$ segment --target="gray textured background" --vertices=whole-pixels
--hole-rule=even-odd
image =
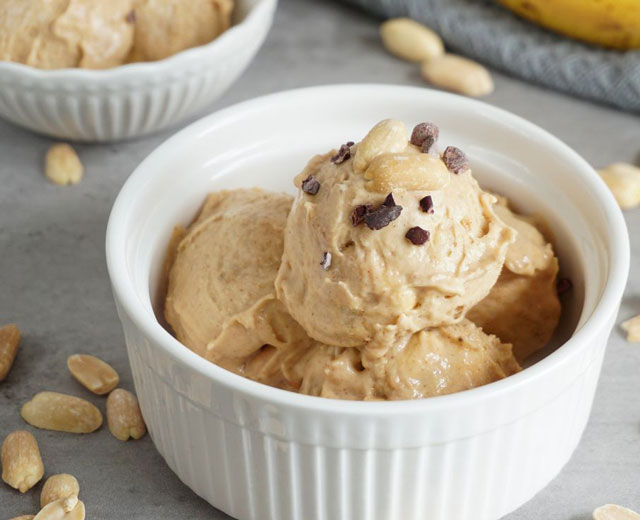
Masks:
[[[104,237],[108,213],[118,190],[132,169],[173,131],[127,143],[77,147],[86,167],[86,178],[76,187],[62,188],[49,184],[42,175],[42,158],[51,141],[0,121],[0,323],[16,321],[24,331],[22,350],[8,379],[0,385],[0,437],[25,426],[19,416],[20,405],[40,390],[55,390],[83,396],[104,408],[104,399],[90,396],[66,373],[65,357],[76,352],[93,353],[112,363],[121,375],[123,388],[133,388],[121,331],[110,292],[104,257]],[[269,92],[306,85],[349,82],[373,82],[422,85],[415,67],[389,57],[379,45],[376,20],[341,4],[319,0],[282,0],[274,27],[263,50],[243,77],[212,109]],[[611,339],[591,420],[576,454],[558,478],[527,505],[509,516],[509,520],[587,520],[593,508],[607,502],[621,503],[640,511],[640,345],[627,344],[617,328]],[[89,519],[140,519],[227,518],[190,492],[169,470],[147,437],[137,442],[120,443],[105,428],[87,437],[32,429],[39,440],[47,474],[69,471],[79,479]],[[598,106],[496,74],[496,92],[485,101],[522,115],[560,137],[597,167],[617,160],[640,161],[640,118]],[[0,484],[0,520],[36,511],[41,484],[24,496]],[[640,312],[640,274],[632,273],[619,320]],[[625,213],[630,230],[640,227],[640,209]],[[632,232],[634,263],[640,262],[640,238]]]

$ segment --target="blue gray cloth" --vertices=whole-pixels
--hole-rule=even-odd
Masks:
[[[426,24],[440,34],[449,49],[530,81],[578,96],[605,103],[627,111],[640,112],[640,50],[623,52],[609,50],[585,44],[560,36],[527,22],[490,0],[346,0],[350,3],[383,17],[407,16]]]

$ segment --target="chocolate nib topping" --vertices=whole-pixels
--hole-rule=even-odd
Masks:
[[[345,144],[341,145],[341,146],[337,154],[331,157],[331,162],[336,164],[340,164],[347,160],[351,157],[351,152],[350,148],[354,145],[354,142],[350,141]]]
[[[320,188],[320,184],[314,176],[310,175],[309,177],[302,182],[301,187],[304,192],[310,195],[316,195]]]
[[[389,193],[385,199],[382,204],[382,206],[391,207],[397,206],[396,205],[396,204],[392,193]]]
[[[396,205],[392,193],[389,193],[382,204],[374,210],[369,210],[363,217],[366,225],[372,230],[378,230],[387,226],[399,217],[402,211],[402,206]]]
[[[372,230],[378,230],[387,226],[399,217],[402,211],[402,206],[396,206],[381,206],[364,217],[365,224]]]
[[[359,225],[364,221],[365,215],[371,211],[372,207],[371,205],[358,205],[353,211],[351,217],[353,226],[355,227]]]
[[[414,226],[408,230],[405,236],[412,244],[417,245],[423,245],[429,240],[430,236],[430,232],[427,230],[425,230],[418,226]]]
[[[325,252],[324,251],[322,260],[320,264],[323,270],[328,270],[331,265],[332,257],[331,253],[329,252]]]
[[[434,144],[435,144],[436,140],[434,137],[430,136],[426,138],[421,147],[421,151],[424,153],[429,153]]]
[[[573,285],[572,281],[568,278],[559,278],[556,284],[557,294],[560,295],[572,289]]]
[[[419,201],[420,207],[421,208],[423,212],[431,214],[434,213],[434,209],[432,197],[431,195],[427,195]]]
[[[414,145],[420,147],[422,152],[428,153],[438,139],[439,133],[438,127],[434,124],[425,122],[417,125],[413,129],[410,142]]]
[[[465,154],[458,148],[453,146],[448,146],[445,150],[442,156],[442,160],[450,171],[456,174],[469,169],[469,164]]]

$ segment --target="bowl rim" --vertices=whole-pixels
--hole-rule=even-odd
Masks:
[[[626,225],[621,211],[609,189],[596,172],[580,155],[561,140],[535,124],[515,114],[480,101],[444,92],[419,87],[377,84],[341,84],[299,88],[265,95],[235,104],[204,117],[171,136],[151,152],[135,169],[123,186],[114,203],[108,222],[106,237],[107,265],[115,299],[138,328],[150,341],[154,348],[160,348],[168,355],[190,369],[224,386],[258,400],[291,408],[343,416],[366,416],[375,418],[432,412],[472,405],[480,401],[498,397],[506,391],[529,384],[568,362],[578,352],[589,347],[594,336],[610,322],[612,312],[616,312],[626,285],[630,260],[630,247]],[[365,89],[368,99],[375,99],[375,92],[393,92],[399,96],[429,95],[444,101],[448,100],[526,131],[537,140],[563,154],[572,170],[576,171],[600,199],[607,217],[607,228],[611,245],[607,253],[607,271],[603,289],[591,314],[578,331],[552,353],[519,373],[489,384],[456,393],[422,399],[397,401],[348,401],[306,395],[268,386],[232,373],[197,355],[178,341],[138,302],[138,295],[128,276],[123,236],[128,220],[127,216],[142,187],[151,181],[154,158],[164,151],[178,145],[184,140],[204,134],[218,122],[230,116],[253,111],[267,104],[290,100],[295,96],[313,96],[323,93],[357,92],[362,96]]]
[[[43,69],[20,63],[0,60],[0,74],[10,74],[44,82],[55,81],[61,82],[70,81],[81,81],[91,85],[99,84],[150,76],[174,71],[178,63],[198,62],[225,45],[227,41],[241,37],[243,33],[247,31],[247,27],[255,25],[258,21],[267,17],[269,12],[277,6],[277,0],[255,0],[255,4],[249,8],[245,16],[240,22],[233,24],[225,31],[208,43],[183,50],[160,60],[128,63],[105,69],[86,69],[77,67],[54,69]]]

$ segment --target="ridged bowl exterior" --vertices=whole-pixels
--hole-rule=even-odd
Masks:
[[[591,166],[557,139],[528,122],[483,103],[427,89],[374,85],[341,85],[288,91],[245,102],[204,118],[162,144],[133,172],[114,204],[107,232],[107,262],[142,411],[157,449],[184,483],[214,506],[241,520],[494,520],[525,503],[557,474],[572,454],[586,425],[608,339],[628,275],[629,245],[623,217],[613,197]],[[556,247],[564,272],[571,274],[575,287],[564,303],[561,346],[518,374],[479,388],[435,398],[397,402],[350,402],[312,397],[276,389],[244,379],[196,356],[162,328],[156,317],[163,313],[158,303],[161,266],[173,226],[190,222],[209,190],[257,185],[270,190],[293,191],[291,179],[313,155],[365,134],[372,124],[390,115],[413,125],[426,116],[440,125],[441,142],[455,144],[467,152],[475,174],[485,186],[498,188],[524,211],[541,211],[554,231]]]
[[[526,408],[543,393],[553,391],[545,384],[522,393],[520,397],[499,402],[485,401],[469,409],[451,410],[445,418],[429,414],[376,421],[313,416],[312,412],[293,410],[248,400],[208,378],[184,370],[149,341],[120,310],[137,392],[152,439],[169,466],[194,492],[233,517],[242,520],[425,520],[495,520],[525,503],[552,480],[568,460],[577,445],[589,416],[609,332],[607,328],[575,362],[575,377],[560,390],[551,380],[552,389],[560,392],[535,411],[496,427],[486,417],[510,418],[519,407]],[[420,430],[433,423],[442,425],[438,438],[417,443]],[[461,428],[477,433],[460,437]],[[353,439],[370,439],[356,447]]]
[[[98,142],[128,139],[151,133],[182,121],[205,107],[221,95],[245,70],[263,42],[271,25],[277,0],[240,0],[237,5],[245,14],[242,20],[209,44],[188,50],[159,62],[137,63],[100,71],[78,69],[42,70],[15,63],[0,62],[0,117],[36,132],[62,139]]]

